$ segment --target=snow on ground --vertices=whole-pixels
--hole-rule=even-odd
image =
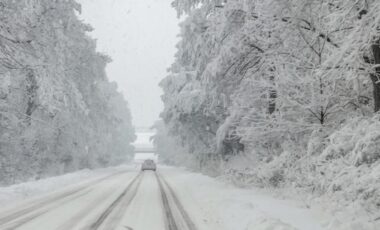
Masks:
[[[158,185],[153,173],[153,172],[146,171],[142,182],[136,196],[133,200],[130,205],[125,212],[124,218],[120,226],[129,227],[135,230],[156,230],[165,229],[165,216],[162,210],[161,198]]]
[[[168,183],[191,218],[199,230],[348,230],[378,230],[357,220],[354,224],[346,225],[345,221],[353,217],[341,210],[336,216],[329,216],[330,212],[324,213],[324,210],[314,206],[310,208],[304,203],[288,199],[275,198],[272,193],[256,189],[243,189],[214,178],[191,172],[179,168],[159,166],[158,171]],[[87,195],[62,205],[52,204],[58,206],[24,226],[27,229],[36,229],[41,226],[49,226],[49,230],[56,226],[65,227],[60,229],[74,229],[66,226],[81,226],[89,222],[108,207],[106,204],[97,204],[99,200],[110,203],[120,195],[131,179],[140,170],[134,166],[121,166],[119,167],[95,170],[85,170],[57,177],[0,188],[0,205],[18,206],[22,208],[23,202],[39,197],[48,197],[50,193],[57,192],[90,182],[124,171],[131,172],[113,177],[104,181],[93,187]],[[161,226],[155,229],[163,229],[164,215],[160,193],[157,182],[154,178],[153,172],[145,172],[141,186],[136,189],[137,195],[128,194],[132,197],[132,202],[124,206],[112,216],[125,215],[120,226],[130,226],[137,227],[133,230],[149,230],[145,227],[154,223]],[[59,218],[64,215],[66,219]],[[96,205],[97,209],[92,206]]]
[[[112,174],[132,169],[136,166],[127,166],[122,166],[116,167],[112,167],[101,169],[91,170],[87,169],[67,174],[60,176],[22,183],[6,187],[0,187],[0,206],[3,207],[9,205],[13,205],[15,201],[20,201],[40,196],[60,190],[68,186],[76,186],[76,184],[81,183],[92,181],[106,176]]]
[[[324,225],[321,214],[305,208],[300,204],[294,201],[276,199],[260,191],[251,189],[240,189],[209,177],[199,174],[168,167],[160,170],[169,183],[174,189],[189,213],[193,216],[199,227],[205,223],[209,224],[211,229],[240,230],[318,230],[328,229]]]

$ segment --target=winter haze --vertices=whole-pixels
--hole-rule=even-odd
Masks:
[[[159,114],[162,110],[162,103],[160,97],[162,90],[158,87],[158,83],[167,75],[166,69],[169,68],[174,59],[175,46],[178,41],[177,37],[179,30],[177,15],[174,9],[170,6],[171,0],[78,0],[82,5],[82,14],[79,16],[94,27],[94,31],[89,34],[98,40],[98,50],[107,54],[114,60],[106,68],[109,79],[118,83],[119,88],[130,104],[133,122],[136,127],[150,127],[158,118]]]

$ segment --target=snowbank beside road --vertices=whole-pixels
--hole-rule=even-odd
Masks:
[[[5,206],[27,199],[42,196],[49,193],[54,192],[66,187],[71,186],[75,186],[80,183],[89,182],[116,173],[123,171],[129,170],[133,167],[125,165],[123,166],[106,168],[102,169],[90,170],[87,169],[67,174],[60,176],[43,179],[37,181],[33,181],[19,184],[12,185],[7,187],[0,187],[0,205],[4,207]]]
[[[190,214],[198,224],[198,226],[204,226],[208,224],[209,228],[204,230],[212,229],[235,230],[326,230],[326,224],[322,219],[322,214],[303,207],[296,202],[276,199],[257,190],[249,189],[240,189],[209,177],[196,173],[190,173],[186,171],[175,168],[165,168],[160,170],[169,183],[173,188]]]
[[[330,230],[365,230],[380,229],[380,118],[380,114],[375,116],[355,118],[346,122],[337,130],[315,130],[307,142],[307,149],[302,150],[291,149],[275,156],[269,161],[259,161],[255,153],[233,157],[225,166],[225,173],[224,177],[233,183],[245,187],[260,187],[271,189],[285,197],[295,197],[303,201],[309,206],[322,206],[326,214],[333,217],[328,225]]]

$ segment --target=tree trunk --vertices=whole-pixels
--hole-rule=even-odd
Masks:
[[[273,74],[271,77],[270,75],[270,80],[271,88],[269,90],[269,98],[268,113],[271,114],[275,112],[276,108],[277,90],[276,92],[275,85],[275,78]]]
[[[379,111],[380,109],[380,67],[376,67],[375,71],[377,72],[372,74],[371,73],[370,77],[372,81],[373,85],[373,90],[374,104],[374,108],[375,112]],[[372,45],[372,49],[374,60],[373,64],[378,65],[380,64],[380,40],[379,40],[374,44]]]
[[[27,74],[26,83],[27,103],[27,107],[25,113],[27,117],[27,122],[30,126],[31,118],[31,116],[34,111],[37,107],[37,101],[36,103],[37,97],[37,91],[38,87],[37,84],[37,80],[33,71],[31,70],[29,70]]]

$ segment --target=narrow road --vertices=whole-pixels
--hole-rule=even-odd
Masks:
[[[83,230],[151,230],[197,230],[196,226],[171,187],[162,175],[151,171],[141,172],[125,172],[112,175],[72,188],[66,189],[32,201],[29,201],[6,210],[0,210],[0,229],[5,230],[11,230],[15,229],[24,230],[70,230],[74,229]]]
[[[177,168],[167,167],[159,167],[158,172],[148,171],[142,172],[136,168],[127,167],[124,169],[110,172],[61,189],[52,193],[31,200],[19,201],[8,207],[0,207],[0,230],[7,230],[267,230],[271,229],[292,230],[325,230],[322,223],[317,215],[307,208],[300,207],[300,204],[289,201],[280,200],[253,190],[239,189],[209,177]]]

